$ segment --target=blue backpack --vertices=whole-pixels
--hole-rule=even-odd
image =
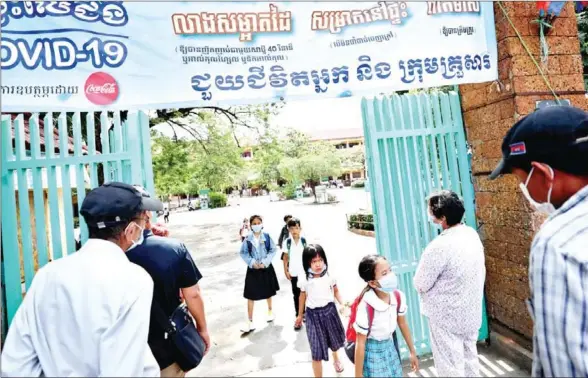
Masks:
[[[271,249],[270,238],[269,234],[265,233],[264,232],[265,241],[264,245],[265,243],[266,252],[269,253]],[[253,246],[250,240],[246,240],[247,245],[248,247],[248,251],[250,256],[253,257],[252,250],[253,252]]]

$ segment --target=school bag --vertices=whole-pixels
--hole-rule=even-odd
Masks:
[[[270,241],[270,237],[269,234],[265,233],[264,232],[265,242],[266,251],[269,253],[271,249]],[[250,256],[253,257],[253,246],[251,241],[250,240],[246,240],[247,245],[248,247],[248,251]]]
[[[287,254],[290,259],[290,251],[292,243],[292,240],[289,236],[286,240]],[[303,248],[305,248],[307,244],[306,239],[303,237],[301,237],[301,240]],[[281,256],[281,260],[284,260],[284,257],[285,253],[282,253]]]
[[[347,356],[352,363],[355,363],[355,350],[357,334],[353,324],[356,322],[357,309],[363,298],[365,292],[356,298],[351,306],[351,313],[346,332],[346,341],[344,347],[345,352]],[[375,312],[374,308],[370,305],[366,303],[366,307],[368,316],[368,333],[366,337],[370,334]],[[401,305],[400,291],[396,290],[393,293],[396,299],[397,305],[397,313]],[[393,333],[393,339],[396,350],[400,358],[399,348],[395,329]]]

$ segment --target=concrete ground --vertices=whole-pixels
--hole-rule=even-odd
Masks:
[[[312,376],[310,351],[305,331],[297,332],[293,330],[294,312],[290,282],[285,278],[279,255],[273,261],[281,288],[273,303],[273,311],[276,317],[274,323],[266,323],[267,305],[263,302],[257,302],[254,315],[257,330],[243,337],[240,328],[246,320],[246,302],[242,295],[246,269],[239,255],[240,242],[238,231],[243,218],[255,214],[263,215],[265,229],[275,240],[279,234],[285,214],[291,214],[301,219],[303,232],[309,242],[322,244],[327,254],[330,272],[337,278],[343,298],[351,301],[363,289],[363,283],[357,273],[358,263],[365,254],[376,253],[375,239],[347,232],[345,214],[368,206],[369,195],[361,190],[344,189],[331,191],[341,201],[335,205],[312,205],[294,201],[270,202],[268,197],[261,197],[230,200],[231,206],[221,209],[171,213],[169,226],[172,236],[183,240],[191,250],[194,259],[204,277],[200,283],[205,297],[208,325],[213,345],[210,352],[200,366],[187,375],[197,377],[242,376],[260,377],[281,376],[285,377]],[[508,360],[481,346],[482,375],[490,377],[497,376],[529,376],[524,372]],[[421,369],[417,374],[406,371],[407,375],[428,377],[436,375],[430,359],[422,359]],[[339,376],[353,376],[353,367],[341,350],[340,356],[345,365],[345,372]],[[337,376],[331,363],[325,363],[324,376]]]

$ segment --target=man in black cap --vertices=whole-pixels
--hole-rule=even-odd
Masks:
[[[151,219],[147,217],[143,243],[127,253],[129,260],[145,269],[154,281],[154,292],[148,341],[152,351],[161,369],[161,377],[184,377],[186,372],[182,370],[177,362],[179,352],[169,338],[165,338],[166,330],[158,321],[157,312],[162,310],[166,316],[170,316],[181,303],[180,293],[182,293],[189,311],[196,322],[197,330],[205,343],[207,352],[210,346],[210,338],[208,333],[203,298],[200,291],[199,282],[202,276],[195,264],[188,249],[185,244],[176,239],[153,235]]]
[[[555,377],[588,376],[588,114],[583,110],[566,106],[555,106],[537,111],[518,121],[505,136],[502,147],[503,159],[491,175],[490,180],[507,173],[515,174],[521,181],[521,191],[535,210],[550,215],[537,234],[532,244],[529,267],[531,296],[529,303],[531,315],[534,319],[534,355],[532,377],[544,376]]]
[[[159,377],[160,370],[147,343],[153,287],[153,281],[143,269],[129,261],[124,253],[141,243],[148,212],[162,210],[162,204],[140,188],[117,182],[112,182],[92,190],[84,200],[80,211],[88,227],[89,239],[78,252],[49,263],[37,272],[29,289],[11,324],[2,353],[2,377],[27,376],[80,376]]]

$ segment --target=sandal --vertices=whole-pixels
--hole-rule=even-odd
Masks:
[[[335,371],[338,373],[342,373],[344,371],[344,367],[341,361],[335,361],[334,363]]]

